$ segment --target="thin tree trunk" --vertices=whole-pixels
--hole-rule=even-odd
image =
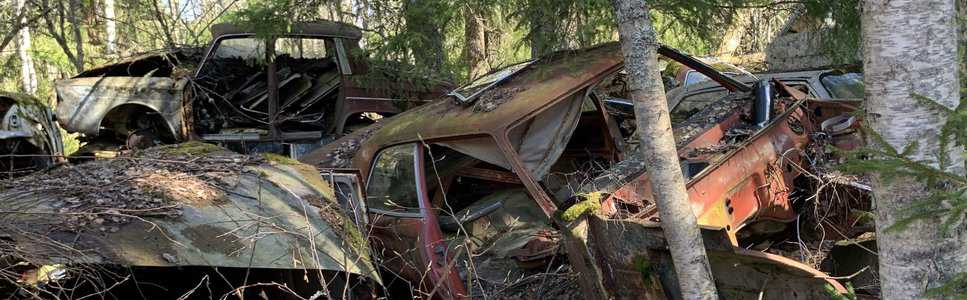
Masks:
[[[465,42],[464,55],[465,61],[468,67],[468,81],[485,74],[488,70],[486,62],[487,55],[486,46],[486,15],[484,3],[467,3],[464,8],[464,20]]]
[[[11,41],[18,37],[21,29],[31,24],[38,18],[46,14],[50,10],[45,10],[36,16],[35,16],[28,20],[26,18],[26,10],[15,8],[15,12],[12,16],[12,22],[13,26],[7,34],[3,36],[2,40],[0,40],[0,54],[4,51]]]
[[[56,16],[48,14],[44,19],[47,29],[48,34],[55,40],[69,61],[77,67],[76,63],[78,60],[71,49],[66,38],[66,28],[64,25],[64,17],[67,13],[62,2],[58,1],[57,3]],[[41,4],[47,11],[54,11],[54,9],[47,0],[42,0]],[[55,18],[58,20],[58,24],[53,23]]]
[[[21,65],[22,87],[24,91],[29,94],[34,94],[37,92],[38,82],[32,58],[29,51],[31,47],[31,39],[29,26],[23,26],[20,30],[20,38],[18,42],[17,52],[21,61]],[[26,5],[25,0],[17,0],[15,6],[15,15],[20,16],[18,20],[21,24],[26,24],[27,20],[23,13],[26,9]]]
[[[82,72],[84,69],[84,60],[83,39],[81,33],[81,25],[77,15],[81,8],[79,0],[70,0],[69,4],[70,6],[68,14],[69,21],[73,28],[73,33],[75,45],[75,58],[74,65],[77,72]]]
[[[557,14],[563,9],[559,7],[550,6],[550,1],[532,0],[527,4],[531,6],[527,11],[530,15],[524,17],[529,19],[529,28],[528,39],[531,49],[531,58],[539,58],[558,49],[560,45],[560,34],[557,27],[564,23],[557,19]]]
[[[668,243],[684,299],[717,299],[717,293],[695,215],[690,206],[679,162],[662,82],[660,77],[656,51],[658,44],[655,32],[650,20],[648,8],[642,0],[612,0],[618,25],[621,46],[625,59],[625,69],[630,79],[631,96],[634,102],[636,119],[641,151],[645,160],[645,165],[662,220],[661,225]]]
[[[117,39],[117,34],[115,8],[115,0],[104,0],[104,16],[105,22],[106,44],[106,53],[110,56],[116,55]]]
[[[961,101],[959,96],[957,42],[958,36],[954,0],[864,0],[862,14],[863,61],[865,75],[867,120],[874,131],[893,147],[903,149],[913,141],[919,145],[910,158],[938,165],[936,155],[939,149],[939,130],[946,120],[944,116],[918,102],[911,94],[918,94],[928,97],[952,109]],[[905,229],[888,231],[911,205],[927,196],[927,188],[912,178],[902,177],[892,182],[884,182],[874,176],[874,193],[876,204],[877,245],[879,250],[879,272],[883,299],[921,299],[926,289],[943,284],[957,274],[967,272],[967,233],[963,224],[943,234],[940,229],[941,222],[934,220],[916,221]],[[951,150],[949,171],[964,175],[963,148],[954,146]]]
[[[165,46],[169,49],[175,49],[174,39],[169,27],[166,21],[165,22],[165,17],[157,2],[159,0],[150,0],[153,6],[155,18],[158,23],[164,37],[165,41]]]

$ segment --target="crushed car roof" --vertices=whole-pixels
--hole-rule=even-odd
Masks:
[[[622,66],[622,56],[617,43],[609,43],[594,48],[560,52],[535,62],[513,76],[513,80],[508,80],[487,90],[475,101],[467,105],[459,104],[448,97],[433,102],[394,117],[391,121],[385,121],[380,129],[373,133],[366,145],[388,145],[423,139],[432,139],[476,135],[497,135],[515,125],[517,121],[536,114],[550,106],[557,100],[585,88],[597,77],[602,76]]]

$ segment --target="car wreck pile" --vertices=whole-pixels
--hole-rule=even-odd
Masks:
[[[248,156],[197,141],[134,151],[113,159],[60,167],[1,183],[0,242],[5,270],[0,287],[4,295],[58,297],[77,292],[112,294],[120,298],[143,297],[147,292],[204,297],[372,298],[380,296],[414,298],[580,299],[589,298],[681,298],[675,275],[637,143],[620,47],[613,43],[582,50],[565,51],[489,73],[442,98],[359,129],[294,160],[276,155]],[[738,80],[676,50],[661,46],[658,53],[700,73],[721,86],[723,97],[691,103],[690,92],[669,91],[669,106],[676,115],[674,130],[691,205],[698,218],[719,292],[724,298],[811,299],[846,292],[842,277],[862,291],[875,292],[875,256],[870,246],[872,228],[862,211],[869,209],[868,188],[860,180],[835,173],[838,149],[848,150],[862,142],[852,113],[860,102],[817,93],[816,88],[780,78]],[[327,109],[314,106],[337,86],[324,79],[345,68],[316,61],[295,63],[277,57],[269,68],[280,81],[267,80],[258,68],[217,77],[201,86],[222,91],[209,103],[230,102],[232,106],[191,105],[197,117],[229,106],[251,118],[227,120],[203,116],[190,126],[200,140],[223,141],[226,123],[254,127],[262,123],[312,121]],[[252,68],[250,63],[225,61],[225,68]],[[284,125],[283,136],[306,128]],[[262,101],[276,97],[280,106],[272,108]]]
[[[660,227],[660,217],[651,195],[647,174],[637,153],[633,122],[628,122],[626,79],[617,45],[611,44],[584,50],[564,52],[493,73],[452,92],[452,98],[440,100],[392,118],[312,152],[301,160],[322,167],[351,167],[360,169],[369,180],[366,187],[374,250],[394,276],[421,292],[452,297],[488,297],[513,294],[533,299],[560,286],[582,286],[572,297],[639,298],[650,296],[676,298],[680,296]],[[852,114],[859,102],[849,99],[818,99],[810,86],[793,87],[780,80],[760,80],[752,85],[737,81],[676,50],[662,47],[658,53],[698,70],[721,85],[728,96],[699,106],[673,126],[693,207],[705,234],[720,293],[737,298],[760,297],[779,299],[828,297],[827,284],[834,293],[845,291],[844,286],[818,269],[849,275],[864,269],[806,253],[828,253],[834,241],[849,241],[872,229],[862,227],[850,209],[869,209],[863,185],[830,172],[837,159],[828,146],[849,149],[861,141]],[[836,235],[816,234],[825,228],[842,231]],[[561,269],[579,276],[560,276]],[[750,274],[738,278],[724,274]],[[547,280],[547,275],[565,280]],[[670,103],[672,110],[682,103]]]

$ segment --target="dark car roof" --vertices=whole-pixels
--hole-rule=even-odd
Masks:
[[[358,27],[348,24],[339,22],[324,20],[310,22],[299,22],[291,24],[289,32],[283,34],[302,35],[307,35],[335,37],[358,40],[362,38],[362,32]],[[252,32],[234,24],[222,23],[213,25],[211,28],[213,40],[226,35],[243,34],[251,34]]]

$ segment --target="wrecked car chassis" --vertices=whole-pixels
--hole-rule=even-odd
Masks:
[[[609,293],[607,286],[631,286],[640,288],[615,291],[622,297],[679,297],[664,243],[644,171],[634,149],[634,134],[622,133],[606,103],[609,87],[623,66],[621,53],[615,43],[588,49],[557,53],[500,76],[483,76],[492,82],[475,82],[457,91],[460,100],[442,99],[384,121],[349,141],[336,141],[333,147],[359,144],[351,163],[367,177],[367,205],[373,233],[371,240],[385,267],[403,278],[424,297],[463,298],[506,289],[489,286],[486,268],[504,261],[502,272],[523,278],[533,266],[550,266],[555,255],[565,251],[571,266],[578,272],[583,293]],[[767,298],[823,296],[827,283],[837,291],[845,291],[841,285],[811,267],[787,258],[742,250],[741,240],[778,233],[770,221],[783,225],[797,215],[788,193],[800,171],[801,152],[818,126],[816,114],[805,109],[828,105],[780,83],[763,81],[752,87],[737,81],[678,51],[663,47],[658,52],[703,73],[730,90],[733,94],[675,126],[693,207],[706,233],[715,273],[724,274],[767,268],[777,271],[758,279],[790,283],[768,288]],[[716,281],[724,295],[742,295],[748,287],[725,276]],[[323,154],[334,149],[325,147],[307,156],[305,162],[316,164],[337,161]],[[499,225],[508,217],[528,224],[509,226],[500,235],[480,228]],[[622,239],[611,225],[627,222],[639,239]],[[661,280],[645,285],[643,273],[659,274]],[[582,217],[582,208],[602,206],[598,213]],[[584,294],[586,298],[615,296],[610,294]],[[639,276],[627,276],[608,272],[636,272]],[[635,268],[650,262],[655,269]],[[835,110],[820,117],[835,116]]]
[[[80,153],[123,147],[142,148],[160,143],[175,143],[191,140],[203,140],[222,144],[244,152],[253,148],[297,156],[353,129],[374,122],[374,118],[393,115],[425,102],[418,100],[440,95],[445,83],[419,78],[394,78],[392,72],[368,64],[365,57],[358,55],[358,43],[363,35],[358,28],[337,22],[322,21],[310,23],[296,23],[288,30],[262,39],[253,33],[229,24],[212,25],[213,40],[207,50],[183,49],[143,56],[88,70],[70,79],[58,81],[56,87],[58,98],[57,116],[63,127],[70,132],[80,132],[90,145]]]
[[[63,145],[59,129],[54,116],[48,107],[35,98],[25,94],[5,93],[0,91],[0,179],[4,179],[24,175],[53,165],[60,160],[63,153]]]

